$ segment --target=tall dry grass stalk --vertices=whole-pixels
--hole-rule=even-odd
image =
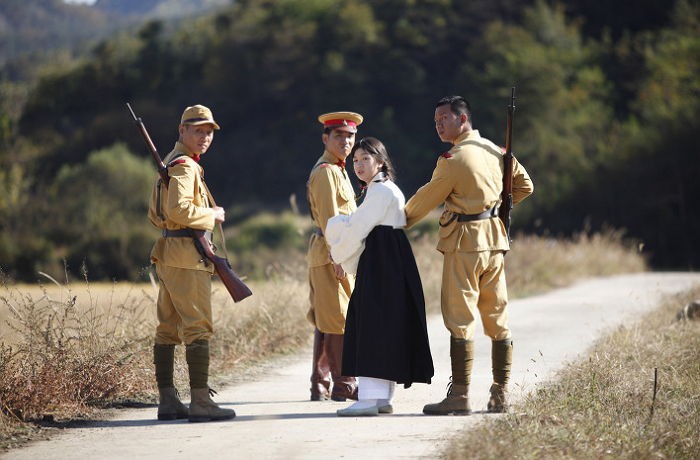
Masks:
[[[527,396],[523,402],[515,406],[511,414],[462,433],[445,456],[451,459],[511,458],[526,459],[598,458],[649,459],[697,459],[700,452],[700,410],[700,321],[678,322],[675,318],[677,311],[690,300],[700,298],[700,286],[689,292],[672,298],[657,310],[640,319],[637,324],[620,328],[594,345],[586,359],[568,365],[552,383]],[[659,377],[655,382],[656,369]]]

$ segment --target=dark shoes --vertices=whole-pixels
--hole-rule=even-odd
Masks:
[[[191,400],[188,418],[189,422],[202,422],[217,421],[233,419],[236,415],[235,411],[231,409],[220,408],[211,398],[213,391],[208,388],[191,388]]]
[[[189,414],[188,409],[180,400],[177,391],[173,386],[168,388],[159,388],[159,403],[157,416],[158,420],[166,420],[187,419]]]
[[[487,405],[487,411],[491,413],[502,413],[507,412],[508,408],[507,395],[507,386],[495,383],[494,382],[490,388],[490,398]]]
[[[471,414],[468,396],[468,385],[451,384],[445,399],[438,403],[425,405],[422,412],[427,415],[467,415]]]
[[[331,395],[331,399],[334,401],[343,402],[347,400],[347,399],[356,400],[358,399],[358,390],[357,383],[353,382],[334,382],[333,389]]]
[[[326,386],[322,382],[317,384],[312,384],[310,400],[313,401],[325,401],[330,399],[330,394]]]

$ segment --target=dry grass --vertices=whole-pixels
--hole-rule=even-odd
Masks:
[[[101,302],[89,285],[85,284],[85,294],[79,304],[78,295],[71,286],[41,286],[23,291],[3,284],[0,301],[9,317],[3,329],[13,334],[0,343],[0,402],[2,413],[0,428],[0,445],[13,446],[13,437],[21,439],[30,433],[22,422],[32,421],[53,422],[57,419],[72,419],[88,417],[96,408],[121,399],[145,396],[150,390],[151,381],[141,370],[150,366],[143,350],[148,346],[151,333],[144,320],[146,305],[150,305],[146,297],[127,295],[123,301],[115,301],[114,291],[107,302]]]
[[[506,269],[509,297],[516,298],[542,293],[555,288],[567,286],[583,278],[625,273],[633,273],[647,270],[647,264],[643,256],[638,253],[634,245],[625,241],[622,232],[608,231],[600,234],[581,233],[570,239],[558,239],[547,237],[516,235],[506,258]],[[436,236],[432,234],[415,235],[412,243],[424,288],[428,311],[439,312],[440,288],[442,273],[442,255],[434,249],[437,243]]]
[[[692,291],[672,298],[657,310],[642,318],[638,324],[621,328],[593,346],[588,359],[567,366],[554,382],[530,395],[509,414],[464,433],[446,455],[449,459],[474,458],[560,459],[565,458],[642,458],[697,459],[700,452],[700,410],[700,321],[675,321],[676,312],[689,301],[700,297],[700,286]],[[656,368],[658,373],[656,392],[654,381]]]
[[[147,284],[73,282],[59,285],[48,282],[45,286],[13,285],[6,279],[0,290],[0,320],[2,324],[0,363],[0,448],[14,447],[37,433],[32,423],[46,419],[63,420],[89,416],[92,410],[125,400],[156,402],[151,349],[155,315],[156,288]],[[273,355],[292,352],[310,344],[312,329],[305,318],[309,300],[305,261],[298,254],[285,260],[279,260],[264,267],[265,280],[249,282],[255,295],[237,304],[233,303],[221,285],[215,283],[213,298],[215,314],[215,337],[211,340],[213,384],[222,384],[245,375],[246,370]],[[644,270],[645,264],[641,257],[623,245],[619,235],[583,236],[574,241],[561,241],[531,237],[519,237],[507,259],[509,282],[513,296],[542,291],[568,283],[584,276]],[[427,308],[435,313],[439,310],[442,257],[435,249],[435,235],[413,235],[413,246],[424,286]],[[181,391],[188,389],[183,347],[177,347],[175,383]],[[600,260],[611,260],[601,273]]]

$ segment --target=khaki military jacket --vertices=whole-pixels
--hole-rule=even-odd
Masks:
[[[329,152],[325,151],[314,166],[310,174],[307,191],[311,215],[315,225],[319,229],[325,229],[328,221],[331,217],[341,214],[348,215],[354,212],[357,208],[354,198],[354,192],[346,170],[337,164],[337,159]],[[307,255],[307,261],[310,267],[317,267],[331,263],[330,250],[324,237],[318,231],[312,234]]]
[[[212,231],[215,225],[214,211],[212,207],[214,202],[203,180],[203,168],[192,158],[194,154],[178,141],[173,150],[165,157],[164,162],[167,166],[170,179],[169,185],[166,187],[159,178],[153,189],[149,206],[149,220],[157,227],[161,229],[176,230],[188,228]],[[150,257],[152,262],[174,267],[206,271],[213,273],[214,269],[212,264],[205,265],[201,255],[197,251],[191,238],[187,237],[160,237],[152,248]]]
[[[444,211],[440,219],[439,240],[437,249],[442,252],[472,252],[509,249],[509,243],[505,228],[501,220],[497,218],[460,222],[453,218],[455,213],[462,214],[478,214],[500,204],[504,166],[502,149],[486,138],[482,138],[477,130],[472,130],[456,139],[453,147],[439,158],[430,182],[419,189],[405,206],[408,228],[424,217],[432,210],[444,202]],[[513,203],[518,203],[531,194],[534,189],[533,183],[523,166],[514,157],[513,162]]]

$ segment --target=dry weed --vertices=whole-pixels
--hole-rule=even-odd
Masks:
[[[150,379],[145,381],[138,370],[147,366],[142,351],[147,344],[143,318],[144,297],[138,296],[119,304],[97,305],[86,283],[90,308],[78,308],[77,296],[69,285],[61,286],[59,298],[54,297],[44,285],[40,287],[41,295],[36,298],[4,283],[0,302],[10,313],[5,325],[15,333],[13,342],[0,344],[0,405],[4,421],[50,421],[81,416],[90,412],[92,406],[99,406],[116,399],[144,393],[150,383]],[[4,427],[18,426],[9,422]]]
[[[638,324],[620,328],[608,337],[598,342],[591,351],[588,359],[568,365],[554,382],[542,388],[514,407],[512,413],[464,433],[447,454],[447,458],[523,458],[527,459],[594,458],[654,458],[695,459],[700,451],[700,363],[697,356],[700,345],[700,322],[674,322],[675,311],[682,305],[700,294],[700,287],[689,293],[674,297],[656,311],[642,318]]]

